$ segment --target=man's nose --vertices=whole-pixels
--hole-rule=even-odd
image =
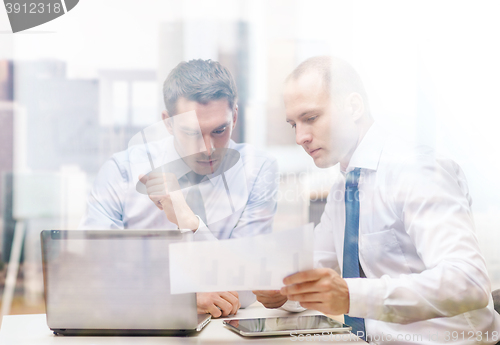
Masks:
[[[213,143],[211,137],[207,135],[208,136],[203,136],[203,147],[201,147],[201,150],[206,152],[208,154],[206,155],[211,155],[213,153],[214,149]]]
[[[295,130],[296,143],[301,146],[312,141],[312,135],[310,131],[302,126],[296,125]]]

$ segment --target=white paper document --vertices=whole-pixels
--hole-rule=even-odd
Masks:
[[[195,292],[206,292],[252,290],[277,290],[284,286],[282,280],[288,275],[313,268],[313,223],[291,230],[245,238],[214,241],[173,243],[169,246],[171,294],[175,294]]]

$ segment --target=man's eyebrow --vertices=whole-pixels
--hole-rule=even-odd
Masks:
[[[298,119],[302,118],[303,117],[312,113],[318,112],[321,109],[310,109],[312,110],[308,110],[299,115]],[[291,123],[289,122],[293,122],[293,120],[287,118],[286,121],[286,122]]]
[[[221,125],[214,129],[212,130],[214,131],[222,129],[230,125],[230,121],[227,122]]]
[[[301,115],[300,114],[298,118],[300,119],[301,118],[312,113],[318,112],[320,110],[318,109],[313,109],[303,112]]]
[[[191,127],[180,125],[180,128],[184,131],[194,131],[199,132],[199,127]]]

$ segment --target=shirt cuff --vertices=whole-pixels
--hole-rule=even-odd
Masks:
[[[377,319],[377,316],[382,314],[383,310],[383,299],[385,288],[385,284],[383,280],[379,279],[357,278],[344,278],[348,286],[349,294],[349,312],[346,314],[352,317]]]
[[[219,240],[215,237],[207,226],[197,214],[196,217],[198,217],[199,221],[199,225],[197,230],[195,231],[194,232],[194,239],[197,241],[208,241]]]
[[[286,311],[291,312],[301,312],[306,310],[306,308],[303,308],[300,304],[300,302],[296,301],[287,300],[280,308]]]
[[[190,229],[182,229],[178,228],[181,233],[192,232],[196,233],[200,228],[201,227],[206,225],[204,223],[198,215],[194,215],[198,218],[199,222],[198,228],[194,231]]]

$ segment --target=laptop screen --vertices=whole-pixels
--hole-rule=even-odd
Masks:
[[[42,249],[47,317],[49,328],[66,329],[194,329],[198,323],[195,294],[170,295],[168,245],[174,242],[191,240],[191,233],[182,234],[178,231],[155,231],[63,230],[42,231]]]

